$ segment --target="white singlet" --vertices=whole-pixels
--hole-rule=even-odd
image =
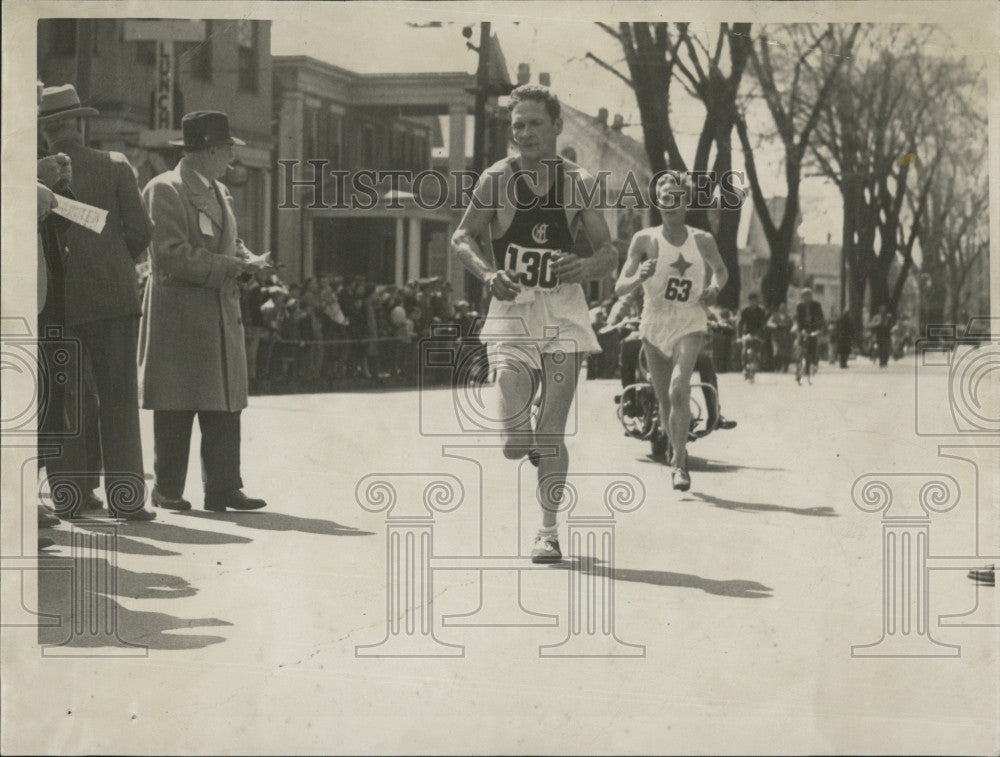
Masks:
[[[644,301],[639,330],[640,336],[655,346],[668,358],[672,357],[674,347],[681,337],[707,331],[707,314],[699,299],[705,287],[707,268],[695,237],[696,230],[686,226],[687,237],[679,247],[665,240],[662,225],[646,231],[647,238],[653,243],[655,253],[648,256],[656,261],[655,274],[643,282]]]

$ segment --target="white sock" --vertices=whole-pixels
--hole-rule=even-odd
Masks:
[[[554,537],[558,537],[558,526],[557,524],[550,527],[544,527],[539,528],[538,533],[538,538]]]

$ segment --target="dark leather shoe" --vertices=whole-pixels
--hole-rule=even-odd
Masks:
[[[227,508],[237,510],[254,510],[266,507],[267,502],[262,499],[249,498],[240,489],[223,493],[206,493],[204,507],[207,511],[224,512]]]
[[[61,522],[59,518],[48,512],[40,505],[38,508],[38,528],[50,528],[57,525]]]
[[[190,502],[180,497],[176,498],[171,498],[166,496],[154,488],[151,495],[151,502],[154,507],[179,511],[189,511],[192,507]]]
[[[737,422],[733,420],[728,419],[724,417],[720,416],[718,423],[718,429],[725,430],[730,430],[737,427]]]
[[[101,510],[104,506],[104,501],[92,491],[85,494],[80,509],[85,511],[90,510]]]
[[[143,508],[135,511],[111,511],[111,516],[121,520],[132,521],[151,521],[156,519],[156,513]]]

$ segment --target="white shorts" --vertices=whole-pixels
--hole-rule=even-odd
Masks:
[[[651,313],[643,312],[639,328],[639,335],[661,351],[666,358],[671,358],[674,348],[679,340],[687,335],[707,332],[707,314],[702,306],[664,310]]]
[[[486,344],[491,370],[497,370],[505,362],[516,361],[541,370],[541,354],[562,353],[600,353],[601,349],[591,324],[587,305],[582,288],[578,285],[564,285],[552,291],[528,290],[513,301],[492,300],[479,340]]]

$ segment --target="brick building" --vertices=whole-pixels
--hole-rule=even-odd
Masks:
[[[169,139],[180,135],[180,119],[184,112],[201,109],[224,110],[229,116],[233,133],[248,144],[238,149],[233,171],[223,180],[232,191],[241,236],[252,249],[263,251],[269,247],[271,214],[263,210],[272,205],[272,79],[270,45],[270,22],[241,19],[218,19],[193,21],[59,18],[39,20],[37,55],[38,79],[48,86],[74,83],[83,104],[99,109],[100,115],[87,121],[89,144],[126,153],[131,160],[141,187],[155,175],[172,167],[181,153],[166,146]],[[172,124],[157,123],[158,67],[162,57],[158,39],[173,36],[200,38],[172,42],[174,59]]]

